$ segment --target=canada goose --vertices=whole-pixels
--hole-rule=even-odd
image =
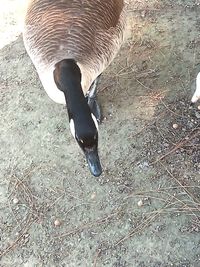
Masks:
[[[37,71],[44,88],[51,99],[58,103],[67,105],[70,128],[72,134],[85,154],[91,173],[95,176],[99,176],[102,172],[101,166],[98,154],[98,122],[101,117],[99,106],[96,100],[96,91],[99,78],[101,74],[114,58],[119,50],[123,40],[125,28],[126,0],[30,0],[27,10],[25,21],[23,36],[25,47]]]
[[[196,78],[196,89],[191,101],[192,103],[196,103],[200,98],[200,72],[199,72]]]

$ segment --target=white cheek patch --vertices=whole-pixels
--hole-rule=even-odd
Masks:
[[[91,113],[92,118],[94,122],[97,129],[98,131],[98,123],[96,117]]]
[[[73,119],[71,119],[70,122],[70,130],[74,138],[75,138],[75,127]]]
[[[196,90],[192,98],[191,102],[193,103],[197,102],[200,98],[200,73],[198,73],[196,80]]]

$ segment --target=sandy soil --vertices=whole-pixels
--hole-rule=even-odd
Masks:
[[[200,267],[200,112],[197,105],[191,108],[190,101],[194,88],[194,78],[200,70],[200,8],[198,0],[170,0],[132,1],[130,5],[128,37],[117,58],[104,74],[99,89],[99,97],[105,118],[100,127],[100,155],[104,170],[103,174],[98,180],[89,174],[83,155],[70,134],[65,108],[52,102],[44,92],[34,68],[25,51],[20,33],[21,9],[20,0],[1,1],[0,21],[1,25],[0,32],[1,47],[0,54],[0,180],[0,267],[78,266],[147,267],[171,266],[178,267]],[[56,219],[60,222],[59,226],[53,225]]]

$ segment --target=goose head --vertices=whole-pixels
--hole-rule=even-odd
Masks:
[[[92,114],[82,90],[81,83],[81,72],[76,62],[72,59],[64,59],[55,65],[54,75],[54,79],[57,86],[64,94],[65,96],[68,113],[70,128],[72,134],[75,139],[83,152],[86,158],[91,174],[97,177],[101,175],[102,170],[98,153],[98,123],[94,115]]]
[[[90,118],[87,118],[87,121],[82,120],[81,123],[79,120],[82,118],[76,118],[73,114],[70,120],[70,129],[73,136],[77,142],[79,146],[83,152],[85,156],[91,173],[96,177],[101,175],[102,171],[100,160],[98,154],[98,124],[96,119],[92,112]]]

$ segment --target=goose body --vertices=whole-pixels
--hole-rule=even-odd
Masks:
[[[100,117],[100,111],[95,98],[98,78],[101,74],[108,66],[114,58],[119,50],[124,38],[126,9],[126,0],[29,0],[25,21],[23,36],[25,47],[37,71],[43,86],[49,97],[54,101],[58,103],[67,105],[71,131],[74,137],[85,154],[91,173],[97,177],[102,173],[100,161],[98,155],[98,128],[97,121]]]
[[[55,64],[64,59],[74,59],[77,63],[81,71],[82,77],[81,83],[83,92],[86,95],[92,83],[105,69],[112,61],[119,49],[123,41],[125,26],[125,5],[124,0],[35,0],[31,0],[26,15],[24,31],[24,44],[29,55],[37,70],[39,76],[44,88],[51,99],[60,104],[66,104],[65,98],[62,92],[58,90],[53,77],[53,71],[55,68]]]

